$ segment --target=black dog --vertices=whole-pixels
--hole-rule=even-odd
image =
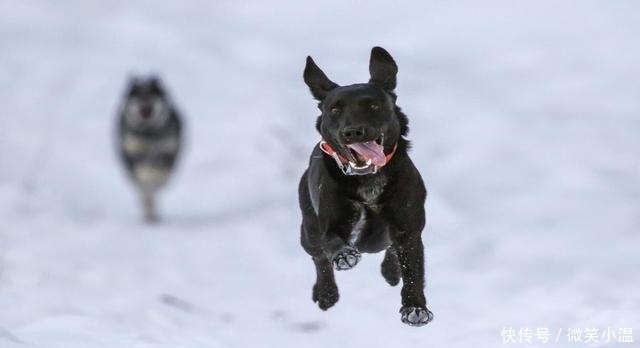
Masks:
[[[158,190],[165,185],[173,169],[180,150],[181,140],[181,118],[162,85],[157,77],[152,76],[147,78],[135,77],[130,80],[119,115],[118,132],[118,144],[121,157],[128,173],[140,193],[145,214],[145,218],[149,221],[157,221],[157,215],[155,205],[155,196]]]
[[[361,258],[360,252],[373,253],[387,250],[381,266],[382,275],[389,284],[395,286],[403,279],[401,317],[402,322],[415,326],[426,325],[434,316],[427,307],[424,292],[424,259],[421,235],[425,222],[424,203],[427,195],[422,178],[407,154],[409,143],[404,137],[408,131],[408,120],[395,103],[397,65],[388,52],[378,46],[371,50],[369,82],[341,87],[327,78],[311,57],[307,57],[304,79],[322,112],[315,124],[323,139],[312,152],[308,168],[302,176],[299,186],[299,202],[302,213],[301,244],[314,261],[317,275],[311,298],[325,311],[338,301],[339,295],[333,270],[348,270],[355,266]]]

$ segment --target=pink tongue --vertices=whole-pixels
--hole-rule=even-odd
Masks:
[[[356,143],[348,145],[348,147],[356,152],[361,156],[367,160],[371,159],[373,164],[379,167],[386,165],[386,160],[383,146],[379,145],[374,141],[370,141],[363,143]]]

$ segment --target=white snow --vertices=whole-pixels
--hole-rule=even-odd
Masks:
[[[640,100],[640,4],[636,1],[428,1],[422,2],[346,1],[158,1],[2,0],[0,6],[0,348],[150,347],[500,347],[502,327],[548,328],[553,342],[559,329],[565,330],[556,346],[567,346],[568,327],[633,328],[636,342],[640,341]],[[387,48],[399,63],[399,103],[411,120],[412,155],[428,186],[426,243],[427,257],[427,297],[436,319],[423,329],[400,323],[400,289],[387,286],[378,271],[383,255],[365,255],[356,269],[336,274],[342,298],[334,308],[322,313],[310,299],[315,267],[300,246],[296,183],[318,138],[314,126],[317,108],[300,77],[308,54],[340,85],[367,81],[369,51],[374,44]],[[187,146],[178,171],[159,201],[164,222],[156,227],[142,224],[139,204],[117,160],[113,138],[115,115],[128,74],[159,72],[187,118]],[[608,346],[601,338],[598,344],[575,343],[571,346]],[[523,346],[543,346],[536,340]]]

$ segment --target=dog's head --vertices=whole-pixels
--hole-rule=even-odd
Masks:
[[[171,106],[165,91],[159,79],[155,76],[147,77],[134,77],[130,78],[123,107],[123,114],[124,122],[130,127],[140,129],[155,129],[162,128],[169,120],[171,110]]]
[[[397,65],[389,53],[381,47],[374,47],[371,52],[369,70],[371,79],[366,83],[340,86],[330,80],[316,64],[311,57],[307,57],[306,65],[303,76],[313,95],[319,102],[318,106],[322,113],[317,119],[316,127],[327,144],[342,158],[348,160],[347,164],[357,171],[357,174],[368,174],[385,165],[389,157],[400,143],[408,130],[408,122],[406,117],[395,104],[396,98],[394,91],[396,84]]]

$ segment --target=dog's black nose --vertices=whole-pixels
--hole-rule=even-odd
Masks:
[[[140,114],[142,118],[146,119],[150,117],[152,113],[153,109],[151,105],[142,105],[140,108]]]
[[[367,135],[367,131],[366,128],[362,127],[345,127],[342,131],[342,135],[345,141],[349,143],[358,142],[363,142]]]

